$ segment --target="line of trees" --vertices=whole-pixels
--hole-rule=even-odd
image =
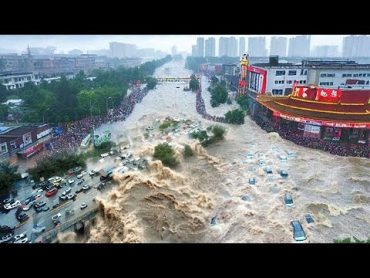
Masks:
[[[142,83],[146,82],[149,89],[153,89],[156,85],[156,80],[151,77],[156,68],[166,63],[171,60],[171,55],[164,58],[144,63],[138,67],[129,68],[121,67],[109,70],[94,70],[91,75],[97,77],[93,80],[87,80],[84,72],[78,73],[75,78],[69,80],[63,75],[60,81],[55,81],[50,83],[44,82],[38,86],[32,83],[28,83],[22,88],[12,91],[8,91],[0,86],[0,101],[5,100],[10,97],[24,99],[24,105],[21,121],[26,122],[48,122],[55,123],[66,122],[80,119],[89,115],[102,115],[107,113],[107,108],[113,108],[119,105],[123,97],[126,96],[128,87],[138,80]],[[0,106],[0,119],[2,115],[2,109]]]

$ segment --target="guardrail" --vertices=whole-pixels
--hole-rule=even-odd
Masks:
[[[98,210],[98,206],[87,211],[83,214],[68,221],[54,228],[47,232],[47,234],[42,235],[42,242],[45,243],[49,243],[56,237],[59,232],[63,232],[67,230],[71,227],[73,226],[80,221],[83,220],[85,221],[90,220],[96,217],[96,214]],[[37,240],[34,241],[37,242]]]

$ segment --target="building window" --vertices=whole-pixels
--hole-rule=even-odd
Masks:
[[[280,70],[282,71],[276,71],[276,76],[280,76],[285,75],[285,70]]]
[[[5,141],[4,143],[0,144],[0,153],[3,154],[7,152],[8,152],[7,147],[7,145]]]
[[[370,77],[370,73],[367,73],[367,77]]]
[[[10,141],[10,146],[12,150],[13,150],[17,148],[16,143],[15,141]]]
[[[305,70],[304,73],[304,75],[307,75],[307,70]]]
[[[287,84],[292,84],[292,80],[287,80]]]
[[[283,94],[283,90],[281,89],[272,89],[272,94],[275,95],[282,95]]]
[[[359,77],[359,74],[353,74],[353,77]]]
[[[369,85],[369,81],[367,81],[366,84]]]
[[[352,77],[352,74],[342,74],[342,77]]]
[[[288,75],[296,75],[297,73],[297,71],[295,70],[289,70]]]
[[[320,77],[326,77],[328,75],[326,73],[322,73],[321,72]]]
[[[303,80],[303,84],[306,84],[306,80]]]
[[[327,77],[335,77],[335,74],[333,73],[329,73],[328,72]]]

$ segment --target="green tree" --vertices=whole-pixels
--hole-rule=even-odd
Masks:
[[[1,84],[0,85],[0,103],[5,102],[7,100],[8,92],[5,86]]]
[[[191,79],[189,85],[189,87],[193,92],[198,90],[200,87],[199,81],[196,79],[195,75],[191,75]]]
[[[224,139],[225,130],[222,126],[218,125],[213,125],[211,131],[212,129],[213,136],[216,140],[220,140]]]
[[[150,90],[155,88],[157,84],[157,80],[155,78],[149,77],[148,77],[146,81],[147,81],[147,88]]]
[[[184,157],[187,158],[193,156],[193,152],[190,146],[186,144],[184,148]]]
[[[228,123],[235,124],[244,124],[244,119],[245,115],[243,110],[237,109],[229,111],[225,114],[225,118]]]
[[[0,121],[5,121],[7,120],[8,112],[8,106],[3,104],[0,104]]]
[[[14,183],[16,181],[20,179],[20,175],[17,173],[18,167],[19,166],[13,166],[8,162],[4,162],[0,163],[0,192],[7,192],[9,189]]]
[[[211,90],[211,106],[214,107],[218,107],[220,104],[225,103],[226,103],[228,96],[228,95],[227,91],[225,87],[220,85],[217,85],[216,87]]]
[[[175,157],[175,153],[171,146],[166,143],[162,143],[164,144],[159,144],[155,147],[155,151],[153,157],[158,159],[162,161],[163,165],[171,167],[177,166],[178,162]]]
[[[248,98],[246,94],[241,94],[243,95],[238,96],[236,100],[239,105],[240,105],[241,109],[245,110],[246,112],[248,109],[248,107],[249,103]]]
[[[216,76],[212,76],[211,79],[211,86],[213,87],[217,85],[219,81],[219,80]]]

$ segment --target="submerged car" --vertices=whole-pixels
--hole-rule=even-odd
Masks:
[[[306,235],[301,224],[298,220],[294,220],[290,222],[293,228],[293,238],[297,241],[303,241],[307,239]]]
[[[314,220],[310,214],[307,214],[303,217],[305,217],[307,223],[309,224],[314,223]]]
[[[249,178],[249,184],[254,185],[256,184],[256,178],[252,177],[253,178]]]
[[[293,205],[293,201],[292,196],[288,193],[286,193],[284,197],[284,200],[285,206],[290,207],[294,206]]]
[[[288,177],[288,172],[284,170],[281,170],[280,173],[281,177],[285,178]]]
[[[273,172],[272,173],[272,168],[270,167],[265,167],[264,170],[266,173],[267,174],[272,174]]]

